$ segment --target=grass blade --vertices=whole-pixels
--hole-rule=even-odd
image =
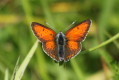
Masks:
[[[17,72],[19,66],[18,66],[20,58],[19,56],[15,66],[11,79],[12,80],[14,80],[16,72]]]
[[[22,77],[27,66],[33,55],[38,45],[38,39],[33,46],[24,60],[20,66],[17,72],[16,71],[15,80],[21,80]]]
[[[9,80],[9,73],[8,69],[7,68],[5,72],[5,76],[4,80]]]

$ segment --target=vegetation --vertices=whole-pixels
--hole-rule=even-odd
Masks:
[[[59,0],[61,1],[55,0],[4,0],[0,1],[0,80],[55,80],[119,80],[119,21],[119,10],[118,3],[119,5],[119,0],[64,0]],[[62,31],[65,33],[69,28],[73,26],[72,22],[76,21],[77,22],[73,24],[79,23],[87,19],[91,19],[92,20],[92,24],[89,32],[84,42],[82,42],[82,46],[83,46],[82,50],[79,55],[72,59],[68,62],[61,66],[57,63],[56,63],[48,56],[43,52],[41,43],[38,42],[31,29],[31,23],[33,22],[37,22],[47,26],[53,29],[58,33],[58,32]],[[45,24],[48,23],[49,25]]]

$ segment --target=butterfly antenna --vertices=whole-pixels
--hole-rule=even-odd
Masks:
[[[69,26],[64,29],[64,31],[70,29],[68,28],[73,26],[72,25],[76,23],[77,20],[76,20],[72,22],[73,23],[69,25]]]
[[[52,26],[47,22],[45,23],[49,26],[51,26],[49,27],[56,31],[56,28]]]

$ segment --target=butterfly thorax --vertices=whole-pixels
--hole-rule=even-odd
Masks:
[[[65,52],[64,54],[65,48],[65,40],[66,42],[65,35],[61,32],[57,34],[56,40],[58,48],[58,55],[61,61],[64,60],[64,56]]]

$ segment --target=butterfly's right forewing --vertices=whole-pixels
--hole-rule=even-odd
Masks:
[[[42,42],[51,41],[55,40],[56,34],[53,30],[45,26],[35,22],[33,22],[31,26],[32,26],[32,29],[36,37]]]

